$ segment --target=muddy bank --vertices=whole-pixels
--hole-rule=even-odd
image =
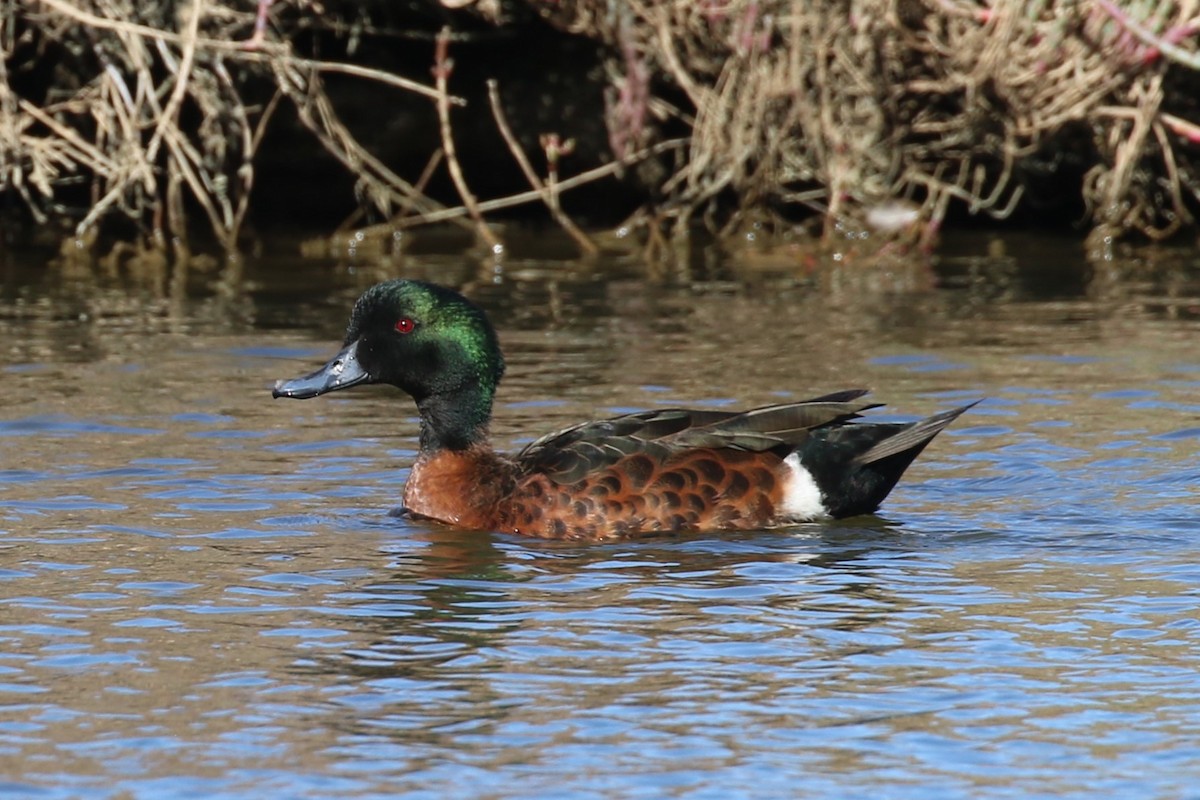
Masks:
[[[486,245],[504,243],[498,223],[515,216],[555,222],[583,253],[597,247],[589,232],[632,216],[646,243],[660,247],[699,226],[728,241],[750,230],[875,251],[885,242],[930,247],[947,221],[989,217],[1017,224],[1080,224],[1099,240],[1123,236],[1159,239],[1193,229],[1200,188],[1195,10],[1188,4],[1055,3],[862,2],[852,6],[783,0],[600,2],[453,0],[398,5],[384,2],[252,3],[42,0],[0,8],[0,182],[7,239],[66,237],[79,244],[129,237],[176,246],[209,239],[236,250],[272,226],[302,226],[319,235],[350,227],[384,239],[401,229],[437,223],[463,226]]]

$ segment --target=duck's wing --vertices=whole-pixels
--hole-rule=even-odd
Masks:
[[[868,392],[857,388],[804,401],[767,406],[741,412],[680,409],[661,409],[628,414],[608,419],[585,422],[543,437],[527,445],[515,458],[519,469],[526,474],[541,473],[560,484],[573,483],[628,456],[644,453],[658,463],[684,451],[702,449],[759,452],[779,450],[783,455],[805,441],[811,430],[856,419],[862,411],[881,405],[856,401]]]

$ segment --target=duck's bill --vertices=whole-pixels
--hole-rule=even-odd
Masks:
[[[325,365],[311,374],[290,380],[281,380],[276,382],[273,391],[273,398],[287,397],[305,399],[371,381],[369,374],[364,370],[358,360],[355,342],[345,347]]]

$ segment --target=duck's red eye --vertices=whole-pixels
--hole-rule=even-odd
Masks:
[[[401,334],[407,334],[413,331],[415,324],[411,318],[405,317],[399,319],[395,324],[394,329]]]

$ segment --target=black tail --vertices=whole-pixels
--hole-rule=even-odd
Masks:
[[[799,448],[801,462],[811,473],[821,491],[829,514],[837,519],[875,511],[892,490],[905,471],[935,436],[980,400],[967,405],[934,415],[914,423],[855,423],[815,430],[809,441]]]

